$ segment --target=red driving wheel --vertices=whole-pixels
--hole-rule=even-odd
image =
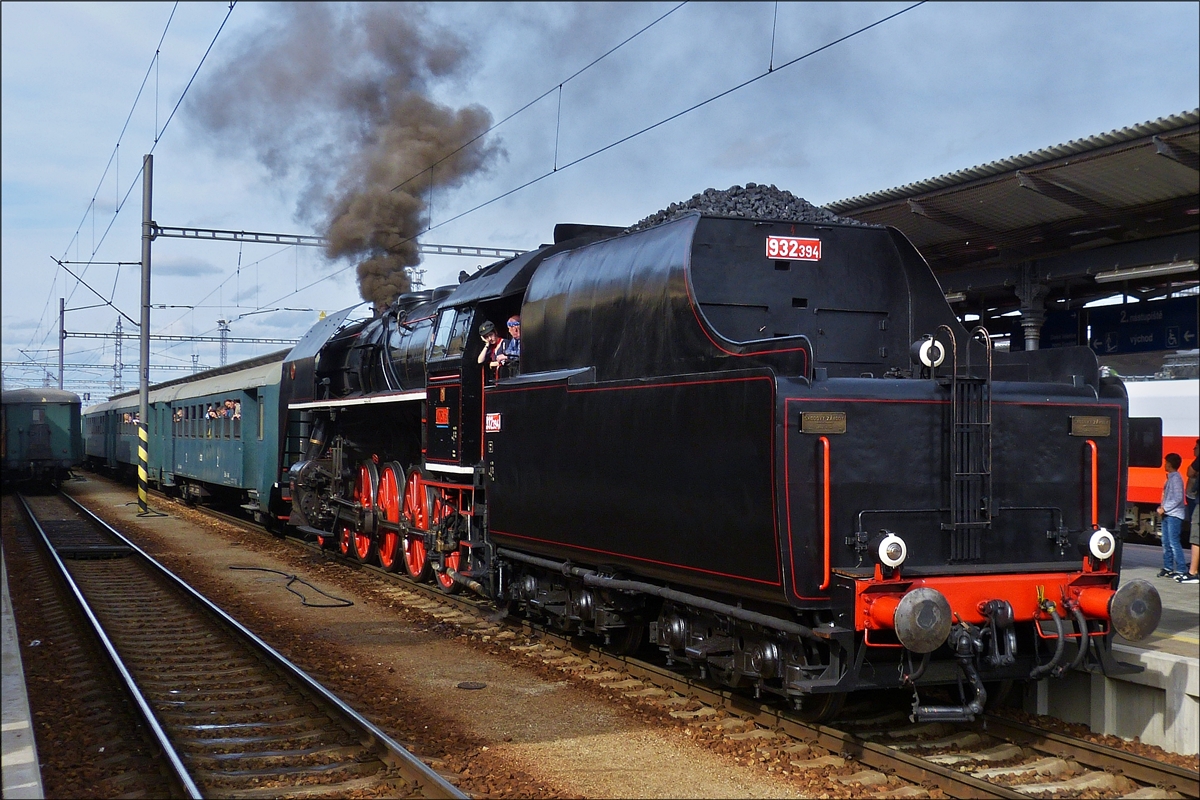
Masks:
[[[397,462],[390,462],[383,469],[380,475],[378,498],[378,512],[381,520],[391,523],[400,523],[401,503],[400,488],[404,481],[404,470]],[[402,555],[400,543],[400,536],[395,530],[381,529],[378,542],[378,556],[380,564],[385,571],[394,572],[399,568]]]
[[[425,494],[429,505],[428,516],[431,526],[441,522],[452,513],[452,507],[444,490],[439,487],[430,486]],[[439,589],[448,594],[459,592],[460,585],[443,571],[437,571],[436,576],[436,582]],[[460,552],[456,550],[443,555],[443,567],[457,571],[460,563]]]
[[[402,501],[401,513],[409,528],[419,531],[428,530],[427,500],[428,488],[425,484],[420,469],[414,467],[408,474]],[[431,571],[422,534],[410,534],[404,536],[401,543],[403,547],[403,558],[407,574],[416,581],[427,580]]]
[[[344,556],[349,554],[353,549],[354,532],[350,525],[343,523],[341,526],[337,543],[337,548],[340,554]]]
[[[379,483],[379,474],[374,462],[368,460],[360,464],[355,484],[353,496],[355,501],[359,503],[366,512],[375,510],[375,499]],[[372,536],[363,531],[355,530],[353,534],[353,551],[356,558],[360,563],[369,563],[375,555],[375,542]]]
[[[445,593],[450,594],[457,593],[461,587],[456,581],[444,572],[437,572],[436,577],[438,588]],[[458,571],[461,559],[460,551],[457,550],[444,556],[443,564],[445,568],[452,569]]]

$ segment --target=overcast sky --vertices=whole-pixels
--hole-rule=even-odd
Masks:
[[[1199,3],[927,3],[784,68],[791,61],[899,11],[909,3],[696,3],[684,5],[578,76],[580,69],[675,8],[677,3],[434,4],[389,15],[422,34],[412,41],[344,6],[327,12],[338,25],[309,25],[306,38],[296,36],[297,15],[284,6],[242,2],[230,13],[227,3],[2,4],[2,360],[56,363],[59,296],[71,309],[103,302],[51,260],[129,262],[140,259],[141,186],[136,179],[143,154],[154,151],[154,218],[160,225],[322,234],[320,209],[328,193],[354,183],[355,143],[372,139],[369,122],[331,103],[362,71],[371,87],[388,83],[380,61],[354,55],[361,45],[419,62],[414,87],[451,112],[477,105],[497,123],[547,91],[549,95],[484,137],[476,169],[452,187],[435,186],[421,242],[527,249],[549,240],[558,221],[627,225],[703,190],[753,182],[774,185],[819,204],[888,188],[1200,107]],[[232,336],[297,338],[318,316],[359,301],[353,259],[328,260],[319,249],[158,239],[154,246],[153,304],[153,333],[215,335],[217,319],[230,319]],[[67,338],[66,362],[98,366],[67,371],[68,388],[101,396],[115,357],[111,340]],[[70,268],[131,318],[139,319],[139,269],[134,266],[72,264]],[[217,344],[153,344],[152,365],[217,365]],[[564,169],[565,165],[769,70],[770,75],[660,127]],[[68,331],[112,331],[118,312],[108,306],[67,312]],[[475,270],[480,259],[426,257],[426,286],[456,282],[459,269]],[[137,342],[124,344],[125,388],[136,387]],[[39,373],[5,366],[5,386],[40,384]],[[279,346],[231,344],[230,361],[273,350]],[[537,182],[470,213],[458,216],[548,173]],[[216,35],[190,90],[184,91]],[[152,381],[183,375],[153,371]]]

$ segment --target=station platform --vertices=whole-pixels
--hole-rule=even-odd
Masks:
[[[25,677],[20,652],[20,645],[8,587],[7,565],[0,545],[0,634],[2,638],[2,682],[0,686],[0,717],[2,721],[2,734],[0,738],[0,762],[2,769],[2,797],[7,798],[44,798],[30,710],[26,692]]]
[[[1068,722],[1086,724],[1094,733],[1109,734],[1157,746],[1175,753],[1194,756],[1200,748],[1200,586],[1179,584],[1169,579],[1156,577],[1162,566],[1162,552],[1159,546],[1124,544],[1122,581],[1144,578],[1158,590],[1164,606],[1160,626],[1148,639],[1133,644],[1118,637],[1114,642],[1114,654],[1119,661],[1144,667],[1144,672],[1115,678],[1079,670],[1056,680],[1040,681],[1026,696],[1025,711],[1049,715]]]

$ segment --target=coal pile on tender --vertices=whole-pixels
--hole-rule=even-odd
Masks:
[[[833,223],[865,225],[859,221],[838,216],[774,185],[766,186],[748,182],[745,187],[736,185],[726,190],[708,189],[683,202],[675,203],[626,229],[626,233],[642,230],[683,216],[695,210],[707,215],[809,223]]]

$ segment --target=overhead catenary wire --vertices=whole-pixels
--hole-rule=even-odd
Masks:
[[[497,129],[546,97],[557,90],[561,93],[562,86],[585,72],[677,11],[690,1],[684,0],[595,59],[565,79],[522,106],[429,166],[393,187],[392,192],[397,191],[426,172],[432,170],[442,163]]]
[[[231,1],[226,15],[180,96],[176,104],[159,132],[158,137],[149,149],[149,154],[153,154],[164,133],[181,105],[216,41],[228,20],[236,3]],[[94,245],[93,256],[103,243],[133,190],[139,185],[144,168],[144,163],[139,169],[129,187],[120,201],[115,211],[99,241]]]
[[[60,258],[65,260],[73,241],[78,248],[79,234],[87,220],[89,212],[92,216],[93,226],[93,248],[91,256],[95,255],[96,249],[94,223],[95,219],[95,200],[101,189],[110,169],[118,158],[120,144],[128,128],[150,74],[158,60],[162,44],[169,30],[179,3],[175,2],[172,9],[150,64],[147,69],[116,142],[88,205],[72,237],[65,248]],[[53,284],[42,313],[42,319],[44,320],[54,293]],[[37,328],[30,337],[30,345],[36,336]],[[114,178],[114,187],[118,187],[118,182]]]
[[[552,175],[583,162],[690,113],[748,86],[775,72],[780,71],[816,54],[828,49],[897,17],[923,4],[923,0],[831,41],[777,67],[773,63],[774,37],[777,20],[777,13],[772,25],[771,56],[768,70],[669,116],[619,139],[560,166],[557,162],[558,134],[556,129],[555,160],[551,170],[519,185],[488,200],[434,225],[430,217],[428,227],[420,233],[425,233],[453,222],[539,182]],[[596,59],[515,112],[506,117],[470,142],[465,143],[462,147],[468,147],[471,143],[510,119],[524,109],[556,90],[560,93],[560,103],[562,86],[569,81],[600,61],[686,4],[680,3],[661,16]],[[298,285],[298,270],[293,290],[274,300],[259,306],[259,308],[275,305],[288,298],[298,294],[333,277],[343,274],[355,265],[348,266],[321,277],[302,286]],[[429,166],[425,171],[432,170],[440,161]],[[260,284],[256,279],[256,301]],[[226,281],[223,282],[215,291],[220,291]],[[405,241],[410,241],[416,237],[414,236]],[[177,102],[175,110],[180,106]],[[560,125],[560,119],[555,125]],[[240,270],[234,275],[240,275]],[[403,183],[396,188],[402,187]]]
[[[236,4],[236,0],[231,0],[226,14],[180,96],[171,113],[163,124],[162,128],[158,130],[149,152],[153,153],[187,94],[195,79],[228,21]],[[150,72],[159,57],[162,45],[178,4],[176,3],[156,49],[155,54],[140,87],[136,98],[128,116],[112,155],[90,204],[88,209],[92,212],[94,225],[95,197],[103,183],[104,177],[117,156],[121,139],[124,135],[144,88]],[[143,170],[139,168],[129,188],[118,201],[112,217],[98,242],[94,240],[91,256],[94,257],[102,245],[133,190],[138,185]],[[44,321],[53,293],[53,287],[41,316]],[[67,296],[68,302],[77,288],[77,284]],[[48,328],[42,342],[49,337],[50,332]],[[87,217],[86,211],[79,228],[81,228]],[[32,343],[37,331],[35,330],[29,342]],[[78,237],[78,228],[74,238]],[[85,269],[82,274],[87,274]],[[69,251],[69,242],[67,247]]]
[[[687,4],[687,0],[684,0],[671,8],[652,21],[618,43],[573,73],[555,86],[549,89],[538,97],[534,99],[469,141],[465,143],[455,150],[438,161],[432,164],[420,173],[412,177],[415,178],[427,171],[430,173],[430,182],[429,213],[427,216],[427,230],[433,228],[432,213],[433,170],[437,167],[436,166],[489,133],[494,130],[526,109],[535,104],[553,91],[557,90],[559,94],[559,115],[561,118],[561,96],[563,85],[564,85],[593,67],[653,27],[667,18]],[[167,120],[162,127],[161,132],[157,126],[157,122],[158,82],[156,73],[156,91],[155,100],[156,104],[155,111],[156,120],[155,141],[156,146],[161,135],[166,129],[191,85],[212,48],[212,47],[225,24],[236,3],[230,2],[229,11],[209,46],[192,76]],[[131,184],[124,197],[118,200],[117,205],[117,209],[105,230],[101,235],[97,242],[93,231],[93,244],[92,255],[94,256],[97,251],[102,245],[115,222],[117,216],[137,184],[137,180],[141,175],[140,169],[135,179]],[[158,65],[160,61],[160,57],[161,46],[166,34],[165,29],[163,35],[160,39],[155,55],[139,89],[139,98],[149,76],[149,71]],[[297,294],[304,289],[298,284],[298,264],[297,262],[296,280],[294,286],[294,291],[290,294]],[[218,286],[216,291],[220,291],[223,288],[225,280]],[[256,301],[259,283],[256,280]],[[556,136],[556,154],[555,159],[557,159],[557,133]],[[134,109],[131,109],[129,118],[131,118]],[[238,279],[240,283],[240,267],[238,273]],[[94,225],[94,204],[92,207]],[[399,190],[403,183],[395,188]],[[49,302],[49,297],[47,300],[47,309]],[[174,14],[174,7],[172,11],[172,17]],[[126,128],[128,125],[128,118],[126,122]],[[115,293],[115,282],[114,284],[114,295]],[[172,325],[180,320],[176,320]],[[161,331],[166,328],[160,328]],[[260,305],[259,308],[264,307]]]

